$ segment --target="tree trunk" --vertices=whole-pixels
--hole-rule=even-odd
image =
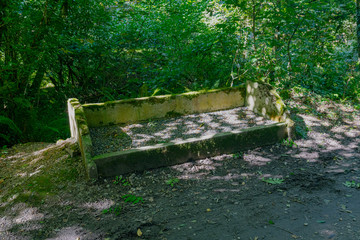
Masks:
[[[254,0],[252,2],[253,6],[252,7],[252,26],[253,40],[253,44],[254,52],[256,53],[257,50],[256,45],[256,1]]]
[[[360,0],[356,0],[356,25],[357,41],[357,48],[358,60],[360,63]]]

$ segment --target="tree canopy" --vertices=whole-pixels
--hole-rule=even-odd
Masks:
[[[65,98],[76,97],[85,102],[102,101],[224,87],[239,85],[247,80],[265,81],[281,89],[281,94],[286,98],[290,90],[314,92],[324,97],[336,100],[358,101],[360,96],[359,87],[359,72],[360,6],[359,1],[335,0],[264,0],[223,0],[151,0],[147,1],[101,0],[56,1],[40,0],[5,0],[0,2],[0,69],[1,73],[0,92],[0,141],[1,145],[31,140],[46,141],[67,136],[68,132],[64,126],[66,121]]]

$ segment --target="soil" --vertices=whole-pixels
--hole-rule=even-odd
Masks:
[[[94,182],[86,181],[80,156],[71,140],[61,141],[56,144],[32,143],[16,146],[3,152],[0,161],[0,239],[221,239],[340,239],[347,240],[360,239],[360,185],[359,163],[360,159],[360,118],[358,110],[344,105],[299,97],[289,102],[299,138],[252,150],[200,160],[179,165],[123,175],[115,179],[100,179]]]
[[[93,145],[93,149],[92,153],[94,156],[106,153],[126,150],[139,147],[179,141],[191,138],[197,138],[235,130],[238,130],[260,125],[268,125],[276,122],[262,118],[262,116],[256,115],[246,107],[233,108],[233,109],[188,115],[172,118],[158,119],[127,125],[119,125],[90,128],[90,132]]]

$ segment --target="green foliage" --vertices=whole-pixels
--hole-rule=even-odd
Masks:
[[[131,184],[125,179],[121,176],[116,176],[114,180],[113,179],[113,184],[117,185],[128,186]]]
[[[243,153],[241,152],[233,154],[233,158],[235,159],[239,159],[239,158],[243,157]]]
[[[284,146],[291,147],[295,147],[293,146],[297,147],[297,144],[291,139],[283,139],[282,143]]]
[[[124,195],[120,198],[124,199],[125,202],[128,202],[134,204],[141,202],[142,204],[144,201],[142,197],[138,197],[134,195],[130,194],[125,194],[127,195]]]
[[[0,131],[0,139],[1,139],[8,143],[11,143],[11,137],[14,136],[21,136],[22,134],[21,130],[20,130],[14,122],[10,119],[4,116],[1,116],[0,114],[0,125],[3,132],[2,134]]]
[[[167,179],[166,184],[167,184],[171,186],[171,187],[175,187],[173,186],[180,181],[179,180],[178,178],[173,178],[168,180]]]
[[[121,211],[122,211],[122,207],[120,206],[114,206],[103,210],[102,212],[103,214],[107,214],[111,213],[117,216],[120,215]]]
[[[291,89],[298,88],[335,100],[358,102],[360,97],[360,74],[356,51],[357,42],[354,25],[355,5],[352,1],[335,0],[331,1],[295,0],[284,1],[272,0],[258,1],[233,0],[145,1],[83,0],[70,2],[66,0],[60,1],[35,0],[31,1],[4,1],[0,15],[0,106],[1,116],[11,120],[21,132],[15,131],[14,125],[4,124],[7,128],[0,133],[0,143],[10,145],[20,141],[53,141],[57,138],[69,136],[64,111],[66,98],[77,97],[83,102],[94,102],[181,92],[238,85],[249,79],[269,82],[279,88],[281,96],[285,99],[290,97]],[[54,107],[56,113],[48,111]]]
[[[347,182],[343,183],[346,187],[352,188],[356,188],[360,189],[360,183],[356,183],[355,181],[345,181]]]

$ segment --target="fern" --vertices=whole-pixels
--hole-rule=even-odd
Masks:
[[[4,134],[0,133],[0,138],[4,139],[7,143],[10,143],[10,137]]]
[[[17,126],[11,119],[4,116],[0,115],[0,124],[6,125],[13,131],[18,134],[22,134],[21,130],[17,127]]]
[[[10,118],[0,115],[0,125],[5,125],[17,135],[22,135],[22,132],[17,126]],[[0,133],[0,138],[4,139],[6,142],[10,143],[10,136],[8,136],[2,133]]]

